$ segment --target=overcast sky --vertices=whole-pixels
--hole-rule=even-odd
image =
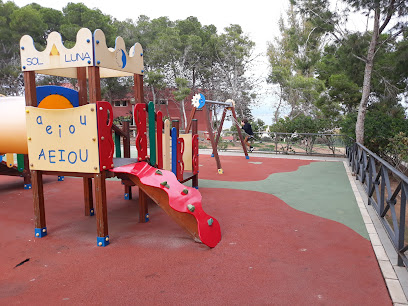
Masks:
[[[221,33],[225,27],[231,24],[240,24],[243,30],[256,44],[255,53],[264,55],[259,60],[256,71],[257,75],[265,78],[269,70],[265,54],[268,41],[272,41],[275,36],[279,35],[277,24],[280,15],[284,14],[289,1],[285,0],[266,1],[262,0],[242,1],[220,0],[194,1],[178,0],[174,1],[162,0],[138,1],[131,1],[115,0],[111,1],[99,0],[85,0],[81,1],[73,0],[13,0],[20,8],[32,2],[36,2],[43,6],[60,10],[69,2],[79,3],[80,2],[84,3],[87,7],[100,9],[102,13],[110,15],[119,20],[124,20],[128,18],[136,20],[139,15],[146,15],[152,19],[163,16],[167,16],[172,20],[184,19],[190,16],[195,16],[204,25],[214,24]],[[273,112],[273,100],[270,94],[266,94],[264,90],[264,96],[261,102],[261,106],[253,107],[253,116],[260,118],[270,125]]]

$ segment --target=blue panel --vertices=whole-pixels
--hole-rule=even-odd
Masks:
[[[35,228],[35,237],[37,238],[41,238],[46,236],[47,234],[47,228],[45,227],[43,228]]]
[[[58,176],[58,181],[64,181],[64,176]]]
[[[125,193],[124,195],[124,199],[127,200],[131,199],[130,198],[129,193]]]
[[[145,217],[145,222],[149,222],[149,214],[146,214]]]
[[[24,189],[29,190],[27,189],[32,189],[32,185],[30,184],[24,184]]]
[[[92,209],[94,208],[90,209],[90,216],[94,216],[94,209]]]
[[[177,131],[175,127],[174,126],[171,130],[171,134],[172,152],[172,171],[177,177]]]
[[[246,159],[249,159],[249,156],[246,156]]]
[[[0,161],[1,163],[3,159],[3,155],[0,155]]]
[[[79,93],[75,90],[72,89],[59,86],[51,85],[47,85],[45,86],[39,86],[36,88],[37,98],[37,107],[43,99],[51,95],[59,95],[64,97],[68,100],[70,101],[74,108],[79,106]]]
[[[109,236],[105,236],[107,237],[97,237],[97,246],[104,247],[108,245],[109,245]]]

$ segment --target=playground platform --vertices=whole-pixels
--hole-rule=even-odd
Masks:
[[[100,248],[95,245],[95,217],[84,216],[82,179],[66,177],[64,182],[57,182],[54,177],[44,177],[48,235],[40,239],[34,238],[32,191],[24,190],[21,177],[0,177],[0,304],[65,305],[132,305],[136,304],[153,305],[259,305],[263,304],[284,305],[386,305],[407,303],[404,291],[408,282],[406,269],[395,267],[396,261],[370,207],[366,207],[362,190],[351,175],[344,159],[293,157],[288,158],[272,155],[252,154],[248,160],[241,156],[220,154],[224,174],[219,176],[213,159],[203,151],[200,155],[199,183],[203,206],[207,212],[217,217],[222,229],[222,241],[214,248],[196,243],[155,204],[149,206],[150,223],[138,223],[138,193],[135,187],[133,200],[124,200],[123,187],[118,180],[107,181],[109,228],[111,243],[108,247]]]

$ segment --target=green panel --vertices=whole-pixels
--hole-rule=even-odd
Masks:
[[[24,155],[22,154],[17,154],[17,167],[19,172],[23,172],[24,168]]]
[[[120,158],[121,156],[121,148],[120,135],[116,133],[115,134],[114,140],[115,148],[115,154],[116,158]]]
[[[148,112],[149,132],[150,153],[150,164],[153,166],[157,165],[156,164],[156,135],[155,118],[155,114],[154,103],[153,102],[149,102],[148,107]]]

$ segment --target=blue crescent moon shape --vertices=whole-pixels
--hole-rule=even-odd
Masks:
[[[124,51],[122,50],[121,49],[122,53],[122,69],[126,66],[127,62],[126,55]]]
[[[205,104],[205,96],[202,94],[200,94],[199,104],[198,109],[201,109]]]

